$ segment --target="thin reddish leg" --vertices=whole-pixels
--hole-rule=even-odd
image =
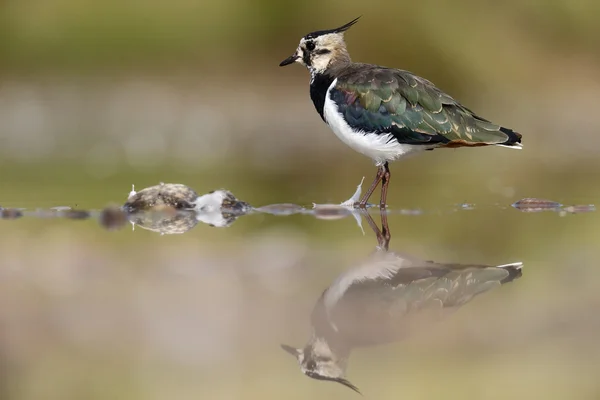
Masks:
[[[381,209],[385,209],[386,205],[386,201],[389,182],[390,181],[391,173],[389,169],[388,163],[386,162],[383,166],[382,172],[383,172],[381,177],[382,183],[380,203],[380,207]]]
[[[370,187],[360,200],[358,204],[358,207],[362,208],[366,208],[366,207],[368,200],[381,180],[382,180],[384,175],[384,171],[381,165],[378,169],[376,176]]]

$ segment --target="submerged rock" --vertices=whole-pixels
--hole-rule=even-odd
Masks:
[[[553,201],[544,199],[532,198],[525,198],[512,204],[512,208],[513,207],[523,212],[531,212],[554,211],[559,211],[562,205],[560,203]]]
[[[102,210],[99,216],[99,221],[101,226],[108,230],[117,230],[123,227],[126,223],[128,221],[126,212],[119,207],[113,206],[109,206]]]
[[[346,206],[330,204],[318,205],[315,204],[312,213],[317,219],[332,220],[345,218],[353,213],[353,210]]]
[[[12,208],[0,208],[0,217],[3,219],[16,219],[22,217],[23,215],[22,211],[18,209]]]
[[[281,216],[287,216],[291,215],[305,212],[306,210],[305,208],[299,205],[291,203],[283,203],[281,204],[273,204],[260,207],[255,210],[260,211],[258,212],[269,214]]]
[[[561,211],[561,215],[572,214],[576,214],[587,213],[596,211],[596,209],[594,205],[590,204],[591,205],[576,205],[568,206],[564,207]]]
[[[129,216],[129,221],[136,226],[148,230],[162,234],[182,234],[190,230],[196,226],[198,222],[196,211],[190,210],[177,210],[173,208],[165,208],[158,211],[146,211],[138,212]]]
[[[85,210],[81,210],[69,209],[71,210],[66,210],[60,214],[65,218],[69,219],[82,220],[87,219],[91,217],[91,215],[90,211]]]
[[[193,208],[198,212],[212,212],[220,210],[221,212],[233,215],[243,215],[251,211],[252,207],[247,203],[238,199],[230,192],[226,190],[216,190],[208,193],[197,198],[194,203],[195,207]]]
[[[592,212],[596,210],[595,206],[593,205],[572,205],[574,206],[569,206],[564,208],[564,212],[565,211],[572,213],[579,213]]]

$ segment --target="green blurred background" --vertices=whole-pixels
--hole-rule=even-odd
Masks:
[[[425,1],[413,2],[226,0],[215,2],[184,0],[123,1],[59,0],[3,0],[0,11],[0,206],[30,208],[61,206],[98,209],[110,203],[123,203],[133,183],[137,189],[163,181],[188,184],[200,193],[223,187],[255,206],[278,202],[337,203],[348,198],[363,175],[368,182],[376,171],[371,161],[344,146],[321,121],[308,96],[308,73],[300,67],[279,68],[278,63],[294,51],[300,38],[310,31],[336,27],[362,14],[360,22],[345,34],[353,60],[403,68],[427,78],[485,117],[524,134],[522,151],[491,148],[434,151],[393,164],[389,202],[392,209],[423,209],[425,214],[390,216],[393,249],[442,262],[525,263],[524,278],[475,300],[429,335],[378,349],[357,351],[350,360],[349,377],[368,397],[426,399],[597,398],[600,392],[597,380],[600,288],[597,266],[600,221],[595,213],[559,217],[556,213],[524,214],[508,206],[523,197],[548,198],[566,204],[594,204],[598,196],[600,125],[597,109],[600,96],[600,2],[588,0]],[[106,398],[148,399],[179,398],[350,398],[348,389],[302,377],[293,360],[278,348],[280,341],[300,346],[309,334],[308,316],[319,294],[339,273],[368,255],[376,243],[369,231],[364,238],[351,219],[327,222],[306,216],[278,217],[256,215],[242,218],[226,230],[200,226],[182,236],[160,236],[144,230],[105,232],[94,222],[25,219],[1,222],[0,354],[3,398],[25,399]],[[475,210],[452,211],[461,202],[475,203]]]

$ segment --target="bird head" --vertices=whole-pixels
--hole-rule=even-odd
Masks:
[[[282,349],[295,357],[299,363],[301,371],[307,376],[314,379],[337,382],[355,391],[360,394],[360,390],[345,378],[346,358],[339,358],[332,352],[328,344],[325,341],[319,340],[308,344],[304,349],[295,348],[284,344],[281,345]]]
[[[312,32],[301,38],[299,45],[295,53],[280,63],[280,66],[285,66],[297,62],[307,67],[313,73],[321,73],[337,65],[344,65],[350,62],[350,58],[344,40],[344,32],[357,22],[360,16],[346,24],[337,28]]]

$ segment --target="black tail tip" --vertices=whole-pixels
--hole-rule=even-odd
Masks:
[[[517,262],[515,263],[498,266],[499,268],[503,268],[510,274],[500,282],[503,284],[508,283],[521,277],[522,275],[523,262]]]
[[[514,130],[502,127],[501,126],[500,131],[508,136],[508,140],[504,143],[502,144],[509,145],[514,144],[521,143],[522,135]]]

